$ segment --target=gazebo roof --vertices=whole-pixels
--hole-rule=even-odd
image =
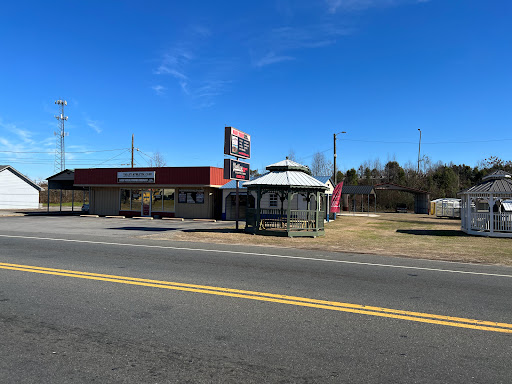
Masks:
[[[245,183],[244,187],[258,186],[258,185],[262,186],[299,187],[303,187],[319,189],[327,189],[327,186],[313,177],[303,172],[297,171],[286,171],[282,172],[271,172],[257,179]]]
[[[306,166],[288,159],[285,159],[285,160],[269,165],[265,168],[271,172],[280,171],[299,171],[304,172],[308,174],[311,174],[310,168]]]
[[[480,183],[465,190],[459,193],[461,194],[474,193],[512,193],[512,176],[511,174],[501,170],[499,170],[489,175],[484,177]]]
[[[254,180],[244,183],[244,187],[254,187],[258,186],[277,187],[283,187],[315,189],[327,189],[326,185],[312,176],[311,177],[309,167],[287,159],[266,167],[270,172]]]

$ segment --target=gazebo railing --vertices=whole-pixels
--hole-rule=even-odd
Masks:
[[[489,231],[490,229],[490,214],[487,212],[473,212],[471,216],[471,230]]]
[[[290,224],[290,228],[302,230],[314,229],[323,229],[324,225],[323,226],[324,222],[323,218],[326,213],[322,211],[300,210],[291,210]],[[318,222],[319,226],[317,227],[317,218],[319,219]]]
[[[286,214],[286,210],[281,211],[281,209],[260,209],[260,220],[262,220],[263,226],[265,229],[286,228],[286,220],[287,216]]]
[[[501,213],[495,212],[493,215],[493,231],[498,232],[512,232],[512,212],[505,212]],[[480,212],[476,213],[474,211],[471,215],[471,224],[470,228],[473,230],[484,231],[490,231],[490,213],[486,212]]]
[[[290,229],[295,231],[298,230],[316,230],[324,228],[325,211],[303,210],[290,210]],[[273,229],[287,229],[287,209],[270,209],[260,209],[260,230]],[[247,209],[247,215],[246,222],[248,226],[254,227],[257,225],[256,221],[257,209]],[[318,221],[318,228],[316,224]]]
[[[503,232],[512,232],[512,212],[506,212],[502,213],[494,213],[494,231]]]

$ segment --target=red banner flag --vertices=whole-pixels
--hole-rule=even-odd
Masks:
[[[339,213],[340,211],[340,204],[342,192],[343,182],[339,182],[341,183],[337,184],[335,188],[334,188],[330,211],[332,213]]]

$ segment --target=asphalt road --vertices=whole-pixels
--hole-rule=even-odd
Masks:
[[[512,383],[512,268],[303,250],[155,241],[136,237],[156,231],[217,228],[217,223],[185,223],[69,217],[0,217],[0,383],[67,383],[71,382],[154,383],[327,383]]]

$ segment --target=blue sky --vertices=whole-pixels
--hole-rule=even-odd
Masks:
[[[35,1],[1,2],[0,15],[0,164],[10,164],[29,177],[40,179],[53,175],[57,107],[53,102],[60,98],[67,100],[66,166],[72,168],[128,165],[132,132],[135,136],[136,165],[147,166],[148,157],[160,151],[169,166],[223,166],[223,127],[228,124],[252,135],[251,168],[260,168],[283,159],[292,150],[299,161],[308,165],[317,151],[332,159],[333,133],[346,131],[338,141],[338,168],[344,170],[375,159],[417,163],[419,128],[422,132],[422,153],[436,162],[476,165],[478,161],[493,155],[510,161],[512,109],[512,3],[507,0],[316,0],[252,1]]]

